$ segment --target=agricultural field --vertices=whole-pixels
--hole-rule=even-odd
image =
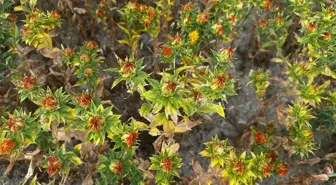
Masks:
[[[336,185],[336,180],[336,69],[336,2],[331,0],[122,0],[0,0],[0,185],[185,185]]]

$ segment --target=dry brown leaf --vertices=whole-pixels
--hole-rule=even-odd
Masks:
[[[331,164],[327,163],[326,163],[324,168],[322,172],[326,174],[333,174],[334,172],[333,166]]]
[[[20,184],[26,184],[26,183],[34,173],[34,170],[36,166],[35,164],[35,160],[33,158],[30,162],[30,163],[27,174],[26,175],[23,180],[22,180]]]
[[[323,174],[315,175],[307,173],[302,173],[297,176],[293,177],[288,181],[290,182],[281,182],[276,185],[310,185],[314,183],[315,182],[325,182],[329,180],[329,178],[327,174]]]
[[[50,48],[43,48],[39,50],[40,54],[45,57],[48,58],[52,59],[56,57],[55,56],[58,54],[56,53]]]
[[[107,78],[103,79],[105,78],[99,78],[97,87],[95,91],[95,95],[98,97],[103,97],[104,95],[104,80]]]
[[[95,145],[91,142],[87,142],[89,143],[81,143],[80,146],[80,155],[82,159],[86,159],[94,155],[94,150],[93,152],[94,146]]]
[[[147,170],[150,166],[151,165],[149,161],[147,160],[141,159],[143,158],[138,158],[136,162],[137,163],[137,167],[142,170]]]
[[[164,135],[162,135],[158,137],[155,141],[154,143],[153,141],[153,144],[154,148],[157,153],[161,151],[160,150],[162,145],[162,143],[164,139]]]
[[[57,131],[56,136],[57,140],[64,141],[70,141],[72,137],[73,137],[81,141],[85,141],[87,136],[87,132],[83,131],[74,130],[71,128],[66,129],[68,130],[64,130],[64,127],[60,128],[58,128]]]
[[[94,151],[98,154],[104,153],[104,152],[110,148],[110,144],[106,142],[102,143],[104,144],[97,144],[99,145],[95,146]]]
[[[177,153],[180,147],[179,143],[176,143],[171,146],[172,150],[173,153]]]
[[[204,170],[200,164],[199,161],[195,161],[197,160],[192,159],[192,166],[193,172],[197,173],[198,175],[204,173]]]
[[[285,150],[290,150],[290,147],[288,143],[288,139],[287,138],[283,138],[279,136],[272,136],[272,142],[274,145],[275,146],[271,149],[274,150],[282,145],[283,146]]]
[[[68,136],[64,130],[64,128],[60,128],[57,130],[56,137],[58,141],[65,141],[69,142],[71,139],[71,135],[69,138],[69,134]]]
[[[24,154],[23,158],[27,160],[32,160],[35,156],[39,154],[41,150],[38,146],[33,152],[31,152]]]
[[[279,103],[276,107],[277,122],[280,124],[283,124],[288,130],[288,124],[286,124],[285,120],[286,116],[284,114],[285,107],[284,106],[282,103]]]
[[[326,155],[325,154],[325,158],[336,158],[336,153],[330,153]]]
[[[58,7],[61,11],[65,11],[65,10],[66,4],[73,13],[73,8],[71,0],[59,0],[57,5]]]
[[[21,56],[25,56],[26,55],[32,51],[36,49],[32,46],[22,47],[21,45],[17,45],[18,54],[19,52]]]
[[[148,160],[144,160],[141,158],[138,159],[134,162],[137,164],[137,168],[144,172],[144,176],[148,178],[149,179],[154,179],[155,177],[155,175],[149,171],[148,170],[149,166],[150,168],[150,162]]]
[[[181,133],[189,131],[194,127],[202,123],[200,122],[202,121],[196,120],[198,121],[194,121],[187,119],[185,119],[181,121],[175,126],[174,131],[175,129],[175,134],[176,132]]]
[[[82,182],[82,185],[93,185],[94,183],[92,177],[92,173],[96,167],[96,164],[86,163],[88,174],[84,179]]]
[[[82,185],[93,185],[92,174],[90,171],[87,176],[86,176],[82,182]]]
[[[88,13],[87,12],[87,10],[83,8],[81,8],[75,7],[74,10],[75,12],[81,15]]]
[[[303,161],[296,162],[298,163],[296,164],[303,165],[311,165],[311,166],[321,162],[321,158],[317,157],[315,158]]]
[[[329,180],[329,179],[328,175],[324,174],[319,174],[321,175],[313,175],[314,182],[325,182]]]
[[[10,159],[9,160],[10,162],[6,169],[5,174],[4,172],[4,176],[8,175],[10,171],[11,171],[14,166],[15,163],[19,156],[19,155],[18,153],[14,153],[10,155]]]

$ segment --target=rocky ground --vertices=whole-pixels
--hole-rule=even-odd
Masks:
[[[235,146],[241,146],[245,142],[240,142],[241,137],[249,126],[256,124],[256,121],[268,122],[277,120],[277,109],[279,105],[286,105],[292,98],[284,96],[274,101],[267,104],[263,101],[255,98],[255,90],[250,86],[246,86],[250,69],[257,66],[270,70],[273,77],[286,78],[283,65],[279,64],[269,64],[258,61],[253,61],[247,57],[251,49],[251,45],[248,41],[253,37],[253,28],[248,19],[243,25],[238,38],[234,43],[235,51],[233,63],[236,67],[230,71],[235,79],[240,79],[237,83],[237,96],[229,98],[225,105],[226,118],[222,118],[215,114],[211,116],[211,120],[204,119],[202,124],[194,128],[188,133],[177,135],[176,138],[181,144],[179,154],[183,159],[183,166],[180,171],[181,177],[193,176],[192,163],[192,159],[200,161],[201,165],[206,168],[210,160],[201,157],[199,153],[203,148],[203,143],[210,141],[216,134],[220,139],[229,138],[229,143]],[[110,67],[115,65],[116,61],[113,55],[114,52],[121,56],[127,55],[127,49],[117,44],[116,40],[123,36],[119,31],[106,31],[101,29],[101,25],[96,25],[93,19],[86,15],[78,15],[75,22],[71,22],[71,11],[66,7],[61,14],[64,19],[62,28],[57,31],[58,35],[55,39],[56,46],[60,47],[60,44],[72,47],[82,45],[84,41],[91,40],[96,40],[102,49],[106,59],[103,67]],[[116,113],[123,115],[123,120],[132,116],[141,119],[137,112],[141,104],[139,96],[126,94],[126,89],[120,85],[107,93],[106,99],[112,100],[112,102],[118,109]],[[330,161],[322,161],[312,166],[306,165],[297,165],[298,158],[293,157],[289,159],[290,166],[289,177],[285,178],[268,178],[259,184],[270,185],[287,180],[291,177],[303,172],[318,173],[323,168],[325,163]],[[9,175],[0,179],[0,185],[17,185],[24,177],[27,172],[29,164],[22,161],[16,163]],[[138,150],[139,156],[148,157],[155,152],[152,144],[156,138],[152,137],[145,133],[140,134],[141,143]],[[330,138],[326,135],[322,140],[320,148],[316,153],[316,157],[322,157],[326,154],[336,152],[336,148],[334,144],[336,137]],[[274,79],[267,92],[266,99],[271,99],[274,95],[283,93],[284,87]],[[77,172],[73,172],[67,184],[80,184],[85,177],[85,167],[84,169]],[[44,10],[49,10],[58,9],[57,1],[39,0],[39,6]],[[154,59],[150,52],[146,51],[141,51],[146,63],[150,63]],[[6,161],[0,161],[0,173],[4,172],[8,164]],[[73,1],[73,7],[87,8],[82,6],[81,1]],[[262,56],[258,60],[267,61],[271,56]],[[336,184],[336,180],[331,178],[327,184]],[[107,90],[111,86],[108,80],[105,85]],[[176,7],[181,2],[176,0]],[[284,152],[283,158],[288,158]]]

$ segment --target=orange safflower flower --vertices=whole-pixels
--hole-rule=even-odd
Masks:
[[[5,139],[1,141],[0,142],[0,154],[10,153],[13,149],[15,146],[14,140],[13,142],[11,139]]]
[[[135,142],[138,136],[138,133],[136,132],[132,132],[130,133],[129,133],[125,140],[126,145],[129,147],[133,146],[133,145]]]
[[[60,17],[59,13],[55,11],[51,11],[51,15],[50,13],[51,18],[55,19],[59,19]]]
[[[275,19],[275,23],[278,24],[285,22],[284,21],[284,20],[281,16],[277,16]]]
[[[263,172],[264,176],[270,176],[271,174],[272,169],[272,165],[265,163],[261,166],[261,171]]]
[[[198,77],[204,77],[206,73],[204,70],[200,70],[202,71],[199,71],[198,75],[200,76]]]
[[[208,14],[206,13],[202,13],[198,15],[197,16],[197,22],[201,24],[202,24],[208,20]]]
[[[270,159],[270,163],[273,164],[277,159],[277,155],[275,151],[268,151],[264,153],[266,154],[265,155],[266,159]]]
[[[166,172],[166,173],[171,171],[173,167],[173,163],[172,159],[168,158],[164,158],[161,162],[161,165],[164,172]]]
[[[327,32],[324,32],[322,35],[324,40],[329,40],[331,37],[332,36],[331,33]]]
[[[42,100],[42,106],[46,109],[48,110],[56,108],[57,104],[57,103],[54,97],[50,95],[46,97]]]
[[[88,41],[85,45],[86,48],[88,49],[92,49],[97,47],[97,43],[94,41]]]
[[[182,7],[183,12],[189,12],[192,8],[193,6],[191,4],[187,4]]]
[[[100,116],[94,116],[90,118],[88,122],[88,127],[89,129],[94,131],[98,131],[102,129],[102,122],[103,118]]]
[[[238,161],[234,162],[234,169],[236,172],[236,173],[240,175],[243,174],[244,170],[244,165],[241,161]]]
[[[87,77],[92,77],[93,75],[93,70],[90,68],[86,68],[84,71],[84,75]]]
[[[177,85],[178,84],[173,82],[167,81],[169,82],[166,82],[164,90],[168,93],[171,94],[174,92],[175,92]]]
[[[153,9],[149,9],[147,15],[149,19],[153,19],[156,15],[156,13]]]
[[[310,23],[308,26],[307,30],[308,32],[312,32],[316,30],[316,25],[314,23]]]
[[[262,145],[262,144],[266,143],[269,139],[267,135],[264,133],[259,131],[257,132],[256,132],[254,137],[258,144]]]
[[[193,90],[193,96],[195,101],[198,101],[201,97],[201,93],[199,91],[195,90]]]
[[[263,28],[264,27],[266,26],[268,22],[266,21],[268,20],[260,20],[259,22],[259,26]]]
[[[75,53],[75,51],[73,49],[69,48],[65,48],[63,52],[64,54],[64,56],[69,57],[73,56]]]
[[[100,3],[101,8],[102,7],[106,7],[106,0],[102,0]]]
[[[122,68],[122,72],[127,75],[129,75],[133,72],[135,68],[135,64],[133,62],[127,61],[123,63]]]
[[[331,16],[335,15],[335,9],[331,8],[328,9],[328,14]]]
[[[20,118],[10,118],[7,122],[8,127],[11,131],[15,132],[22,128],[24,124],[24,120]]]
[[[264,3],[265,7],[267,10],[271,10],[272,8],[272,2],[271,4],[270,0],[265,0]]]
[[[32,90],[35,86],[37,81],[36,78],[32,77],[24,77],[22,83],[22,85],[23,89],[28,90]]]
[[[279,176],[283,177],[288,175],[288,164],[286,163],[281,163],[277,165],[276,168],[276,172],[277,172]]]
[[[178,43],[179,45],[181,41],[182,40],[181,35],[177,34],[171,39],[174,41]]]
[[[237,19],[235,15],[233,15],[228,18],[228,19],[231,24],[234,24],[235,23]]]
[[[15,21],[15,16],[14,15],[10,13],[8,16],[8,19],[13,22]]]
[[[23,35],[26,36],[30,34],[31,32],[30,28],[28,27],[24,27],[23,30]]]
[[[163,54],[163,55],[168,56],[172,54],[172,49],[168,46],[165,45],[162,50]]]
[[[85,107],[87,107],[92,101],[92,99],[89,95],[85,94],[81,94],[77,99],[77,103],[82,106]]]
[[[54,156],[52,156],[48,158],[48,167],[47,172],[49,176],[51,176],[59,172],[60,172],[61,169],[63,164],[62,162],[58,161],[58,158]]]
[[[228,50],[229,55],[229,59],[233,59],[232,58],[234,54],[234,48],[233,47],[229,47]]]
[[[216,28],[216,32],[218,35],[222,35],[224,31],[223,27],[220,23],[216,23],[215,28]]]
[[[90,61],[90,56],[84,53],[84,54],[81,55],[80,58],[81,61],[86,62]]]
[[[121,175],[123,171],[123,166],[121,162],[120,161],[116,163],[112,165],[112,166],[111,170],[115,173]]]
[[[40,13],[40,10],[38,8],[34,8],[33,11],[34,14],[36,14]]]
[[[231,73],[227,73],[227,79],[232,79],[232,74]]]
[[[226,82],[226,81],[223,75],[217,75],[213,81],[213,82],[217,88],[223,88]]]
[[[99,8],[99,9],[96,10],[96,14],[99,16],[102,16],[104,14],[104,10]]]
[[[143,25],[146,29],[147,28],[150,26],[150,22],[147,18],[145,21],[144,19]]]
[[[261,73],[260,71],[256,73],[255,77],[258,79],[262,77],[262,71]]]

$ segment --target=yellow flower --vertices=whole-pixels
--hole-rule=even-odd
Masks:
[[[191,31],[193,32],[189,33],[189,37],[191,41],[192,44],[195,44],[199,38],[199,33],[196,31]]]

